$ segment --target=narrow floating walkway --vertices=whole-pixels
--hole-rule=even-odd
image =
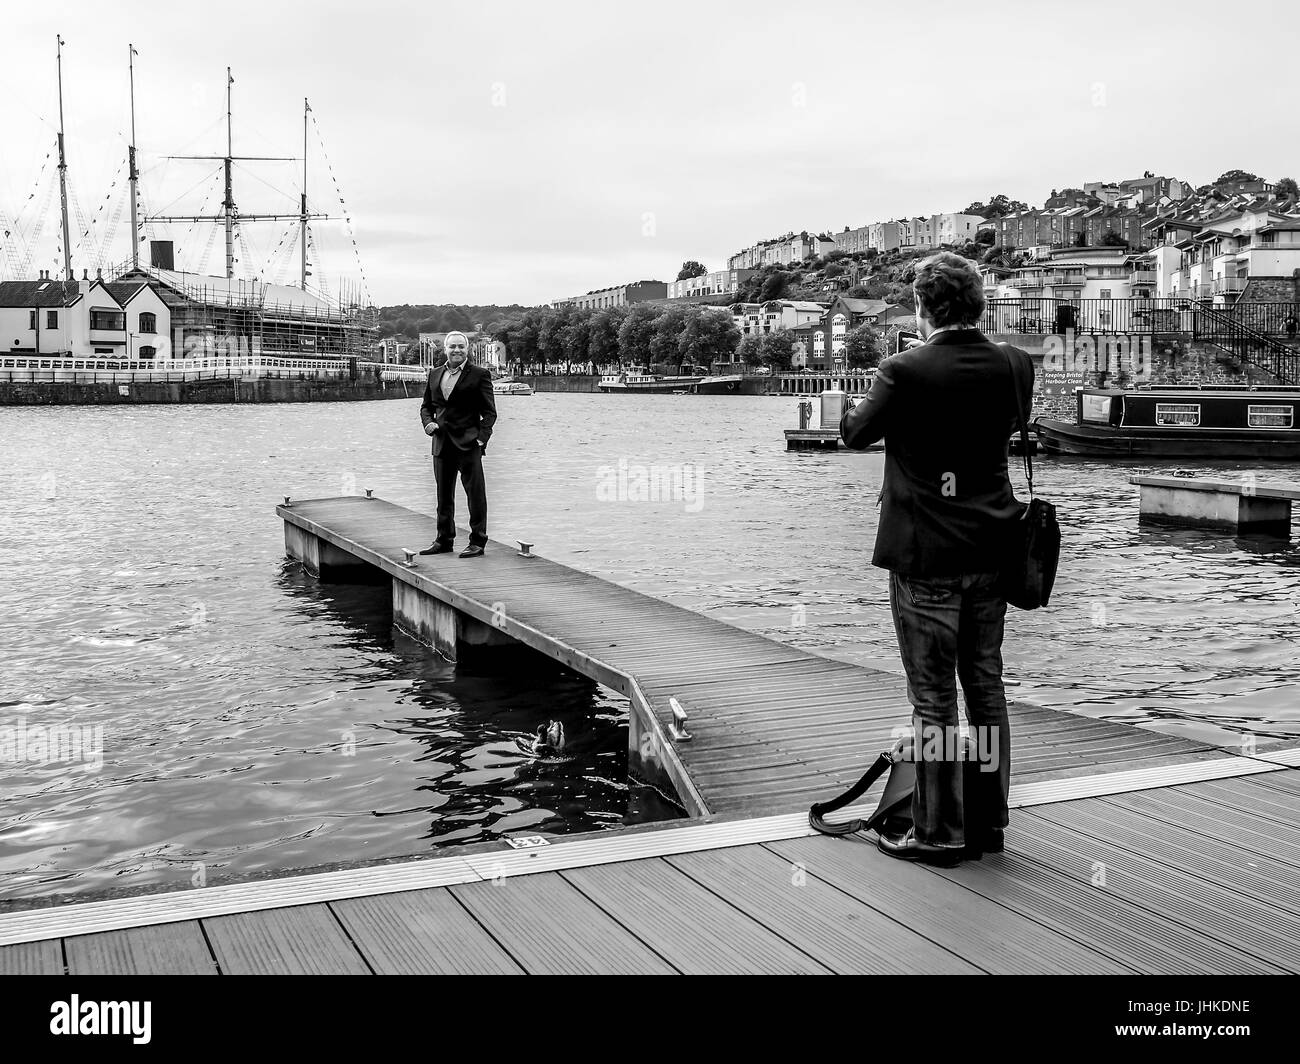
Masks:
[[[681,769],[675,780],[690,812],[758,816],[800,809],[854,783],[875,753],[891,744],[891,730],[911,720],[904,677],[821,657],[538,556],[522,558],[515,547],[493,541],[482,559],[461,560],[454,554],[420,557],[407,569],[403,548],[419,548],[434,539],[434,518],[381,500],[349,497],[299,501],[276,509],[287,525],[315,537],[341,552],[433,597],[631,698],[634,716],[643,712]],[[1174,736],[1022,704],[1010,708],[1016,779],[1023,781],[1218,759],[1220,750]],[[688,715],[689,742],[671,741],[674,698]]]

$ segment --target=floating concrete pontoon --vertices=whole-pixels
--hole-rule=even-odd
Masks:
[[[1140,516],[1143,520],[1223,529],[1243,534],[1290,535],[1291,501],[1300,498],[1300,488],[1283,484],[1259,484],[1250,476],[1234,481],[1177,477],[1135,476],[1129,480],[1141,488]]]

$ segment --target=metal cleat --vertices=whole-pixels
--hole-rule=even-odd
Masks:
[[[669,702],[673,718],[669,725],[669,732],[672,739],[676,742],[689,742],[693,737],[686,729],[688,713],[675,697],[670,697]]]

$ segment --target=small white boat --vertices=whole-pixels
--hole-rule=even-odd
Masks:
[[[534,391],[532,387],[525,383],[502,379],[493,382],[493,390],[495,394],[532,395]]]

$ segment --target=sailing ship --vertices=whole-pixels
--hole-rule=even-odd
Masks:
[[[226,68],[225,154],[168,156],[172,159],[221,162],[224,195],[218,213],[147,214],[141,210],[136,139],[134,75],[136,49],[128,44],[131,119],[127,163],[132,252],[129,261],[76,276],[69,216],[68,172],[63,110],[62,36],[57,37],[59,95],[58,167],[61,214],[63,279],[43,273],[37,279],[0,282],[0,312],[6,335],[15,338],[5,361],[10,369],[26,369],[36,357],[38,369],[62,369],[92,361],[109,369],[152,370],[274,365],[302,372],[357,374],[357,362],[369,358],[377,336],[377,314],[358,286],[343,285],[337,298],[311,285],[312,222],[336,217],[311,208],[307,193],[310,103],[303,99],[302,187],[295,212],[244,213],[237,207],[234,184],[235,163],[247,161],[297,161],[294,157],[236,155],[233,134],[233,74]],[[242,225],[272,221],[289,222],[298,246],[297,284],[277,284],[256,276],[236,276],[236,245]],[[144,229],[176,223],[215,224],[224,228],[224,272],[216,277],[177,268],[174,241],[150,238],[148,261],[141,259]]]

